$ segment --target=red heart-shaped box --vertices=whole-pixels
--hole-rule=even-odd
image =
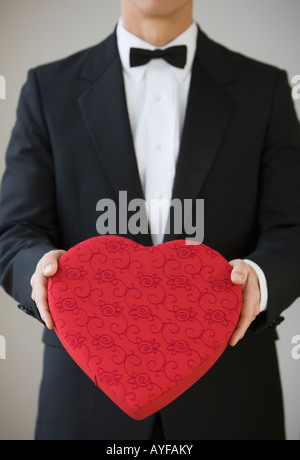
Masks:
[[[57,274],[49,280],[49,308],[55,323],[55,331],[62,344],[73,359],[103,392],[126,413],[136,420],[140,420],[160,410],[182,394],[207,372],[225,350],[239,319],[242,302],[241,288],[231,283],[232,267],[220,254],[204,245],[192,245],[180,240],[153,247],[144,247],[128,239],[116,236],[99,236],[78,244],[61,257]]]

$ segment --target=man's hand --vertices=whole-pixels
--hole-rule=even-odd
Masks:
[[[231,276],[232,282],[237,285],[241,285],[242,289],[243,301],[240,318],[236,328],[230,340],[229,345],[234,346],[243,338],[247,330],[251,324],[256,318],[260,312],[260,307],[261,295],[258,277],[254,269],[245,262],[241,260],[235,260],[230,262],[230,264],[233,268]]]
[[[31,279],[32,293],[31,297],[35,302],[39,312],[42,320],[50,330],[54,329],[54,322],[51,315],[49,310],[48,299],[48,278],[56,274],[58,267],[58,261],[61,256],[66,252],[62,250],[55,250],[49,252],[44,255],[37,265],[36,270]]]

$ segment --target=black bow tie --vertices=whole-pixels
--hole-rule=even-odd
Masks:
[[[187,60],[187,46],[175,46],[163,50],[157,49],[153,51],[145,49],[131,48],[130,53],[130,63],[131,67],[136,67],[144,65],[148,63],[153,59],[163,59],[173,66],[183,69],[185,67]]]

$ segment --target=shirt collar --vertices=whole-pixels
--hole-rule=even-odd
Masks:
[[[136,81],[140,81],[144,76],[147,70],[147,65],[132,68],[130,65],[130,48],[140,48],[152,50],[156,49],[156,47],[146,42],[134,35],[124,28],[122,18],[120,18],[117,27],[117,42],[123,70],[127,73]],[[162,49],[174,46],[183,45],[187,45],[187,63],[184,69],[180,69],[170,65],[173,72],[180,82],[184,81],[186,77],[190,74],[196,52],[198,31],[197,26],[194,22],[188,29]]]

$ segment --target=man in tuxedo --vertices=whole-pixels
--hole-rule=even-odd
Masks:
[[[30,71],[19,101],[17,120],[7,152],[7,165],[2,184],[0,212],[0,247],[1,285],[19,304],[19,308],[45,324],[44,342],[45,346],[44,373],[40,394],[36,440],[156,439],[180,440],[185,439],[285,439],[280,379],[275,347],[276,328],[283,319],[280,315],[300,295],[300,130],[285,72],[235,53],[209,39],[193,22],[193,0],[122,0],[122,15],[115,32],[101,44],[57,62],[42,66]],[[55,335],[47,299],[47,280],[57,271],[57,262],[63,253],[77,243],[96,235],[96,203],[103,198],[113,199],[118,206],[119,191],[126,191],[130,200],[138,198],[165,200],[205,199],[205,244],[219,251],[233,265],[232,282],[243,287],[243,303],[241,317],[226,352],[213,368],[187,392],[159,413],[139,422],[133,420],[119,410],[85,375],[65,352]],[[150,234],[124,235],[146,246],[185,237],[185,233],[164,235],[155,231],[159,223],[149,221]]]

